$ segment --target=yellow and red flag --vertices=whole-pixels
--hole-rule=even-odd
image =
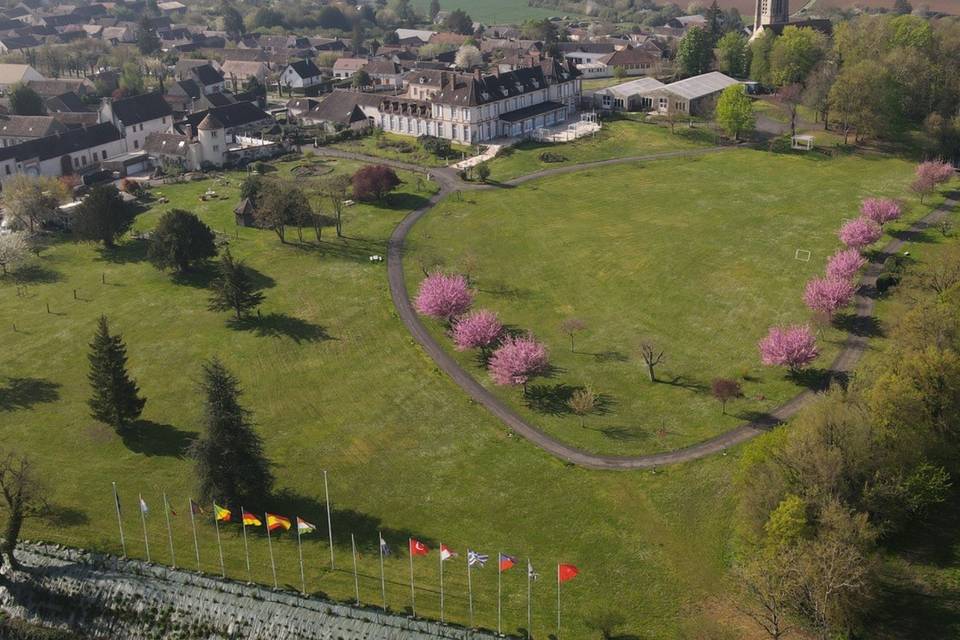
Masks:
[[[266,513],[267,525],[268,530],[272,532],[283,527],[284,530],[289,530],[292,524],[290,519],[276,514]]]
[[[227,522],[231,521],[232,514],[230,510],[219,506],[214,503],[215,519],[220,522]]]
[[[262,522],[257,516],[247,511],[242,511],[242,521],[245,526],[261,526]]]

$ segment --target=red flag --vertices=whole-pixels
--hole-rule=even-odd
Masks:
[[[569,564],[558,564],[558,581],[561,583],[569,581],[578,575],[579,571],[575,565]]]
[[[502,553],[499,553],[499,570],[501,573],[508,570],[514,566],[517,562],[516,558]]]
[[[409,549],[410,555],[415,556],[426,556],[429,552],[429,548],[422,542],[418,540],[411,538],[409,542]]]

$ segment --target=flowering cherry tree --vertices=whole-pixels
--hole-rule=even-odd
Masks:
[[[532,378],[545,372],[549,364],[549,358],[546,346],[536,340],[533,336],[528,334],[527,336],[505,338],[492,355],[489,364],[489,372],[494,382],[499,385],[523,385],[525,392],[527,382]]]
[[[882,226],[886,223],[900,218],[902,214],[902,209],[900,205],[896,200],[885,198],[867,198],[862,201],[860,211],[862,216],[871,220]]]
[[[787,366],[792,373],[810,364],[819,354],[814,335],[810,328],[804,325],[796,325],[787,327],[771,327],[767,335],[758,344],[762,363],[767,366]]]
[[[877,241],[883,233],[880,226],[874,221],[864,217],[861,217],[846,223],[842,226],[838,234],[841,241],[847,246],[852,248],[861,249]]]
[[[808,282],[803,296],[804,302],[812,311],[823,313],[831,318],[838,309],[848,306],[855,293],[855,288],[850,279],[814,278]]]
[[[938,161],[927,161],[919,164],[916,169],[916,178],[928,180],[934,185],[944,183],[948,181],[953,177],[955,172],[953,166],[949,163]]]
[[[421,282],[414,304],[415,309],[421,314],[448,322],[468,311],[473,301],[473,295],[463,275],[449,275],[437,272],[430,275]]]
[[[481,349],[484,353],[498,341],[503,332],[503,326],[494,312],[487,310],[479,310],[458,318],[453,328],[453,338],[457,349],[463,351],[475,348]]]
[[[862,257],[857,249],[848,249],[838,251],[828,260],[826,268],[826,275],[829,280],[849,280],[853,278],[859,270],[866,264],[866,260]]]

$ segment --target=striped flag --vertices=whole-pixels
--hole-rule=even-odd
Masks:
[[[266,516],[268,530],[272,532],[280,529],[289,530],[292,525],[291,520],[285,517],[275,514],[267,513]]]
[[[299,517],[296,518],[297,524],[297,529],[298,533],[310,533],[316,530],[316,526],[306,521]]]
[[[489,555],[479,553],[468,549],[467,555],[468,561],[469,566],[474,566],[483,567],[489,559]]]
[[[243,511],[242,514],[242,521],[245,526],[261,526],[262,522],[256,515],[249,512]]]

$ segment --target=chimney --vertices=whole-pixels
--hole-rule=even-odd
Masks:
[[[441,70],[440,75],[440,80],[441,90],[445,89],[447,84],[447,72]]]
[[[449,81],[449,85],[448,86],[449,90],[455,90],[456,88],[456,73],[450,73],[448,76]]]
[[[482,80],[482,75],[481,71],[478,67],[475,71],[474,76],[476,81],[478,81],[478,82]]]

